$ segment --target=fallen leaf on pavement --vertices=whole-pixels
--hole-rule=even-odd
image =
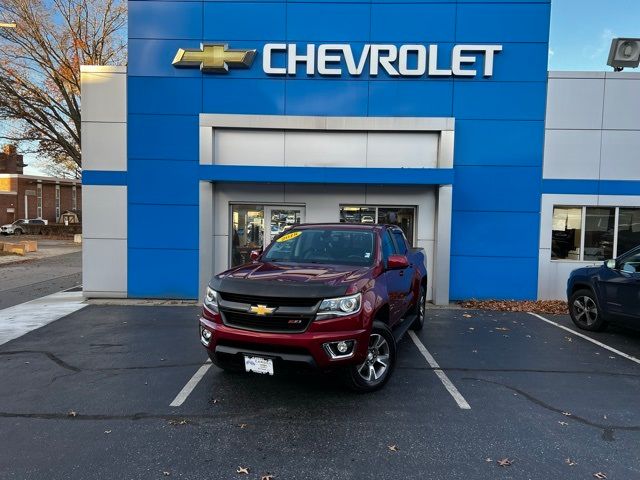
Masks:
[[[467,309],[488,310],[508,312],[529,312],[555,314],[568,314],[568,309],[567,302],[554,300],[550,301],[512,301],[490,300],[483,301],[475,300],[461,302],[462,308]]]
[[[466,313],[462,315],[464,316],[462,317],[468,318],[472,318],[472,315]]]
[[[505,459],[497,460],[497,464],[502,467],[511,466],[513,462],[513,461],[507,458],[503,458]]]
[[[163,471],[162,474],[163,472],[163,476],[170,476],[170,472],[168,471]]]
[[[563,421],[559,421],[558,423],[563,426],[565,426],[569,425],[568,423]]]
[[[78,413],[75,411],[69,411],[67,415],[70,417],[77,417]]]
[[[177,420],[173,419],[168,422],[169,424],[174,426],[183,425],[187,425],[188,423],[189,422],[185,419],[183,419]]]
[[[248,425],[249,424],[242,423],[239,425],[240,429],[245,429]]]
[[[494,461],[490,458],[488,457],[484,460],[487,462],[491,462]]]
[[[607,479],[607,475],[605,473],[601,472],[598,472],[593,474],[594,477],[600,480],[605,480]]]
[[[567,458],[565,461],[566,464],[570,466],[575,466],[577,463],[570,458]]]
[[[273,475],[269,474],[266,474],[261,476],[261,480],[273,480]]]
[[[104,432],[105,434],[109,434],[113,431],[111,430],[105,430]]]
[[[400,451],[399,450],[398,446],[394,444],[388,446],[389,451],[396,452]]]
[[[562,412],[562,415],[566,416],[570,416],[573,415],[569,412]]]
[[[500,331],[509,331],[509,328],[503,327],[495,327],[495,330]]]
[[[238,467],[236,471],[237,474],[249,474],[249,467],[245,467],[239,466]]]

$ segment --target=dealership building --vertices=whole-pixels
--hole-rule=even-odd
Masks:
[[[439,304],[470,298],[519,299],[561,299],[568,274],[574,268],[612,258],[640,242],[640,74],[623,72],[548,72],[550,1],[540,0],[423,0],[384,2],[373,0],[162,1],[129,0],[129,66],[82,68],[83,220],[83,283],[87,297],[198,298],[211,275],[248,260],[250,251],[267,245],[273,236],[299,222],[395,223],[402,228],[410,242],[427,253],[430,299]]]

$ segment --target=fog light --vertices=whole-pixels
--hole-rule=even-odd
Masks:
[[[328,356],[332,359],[344,359],[349,358],[354,355],[355,349],[356,340],[342,340],[344,341],[330,342],[323,344],[323,347]]]
[[[206,346],[208,346],[210,341],[212,337],[212,332],[205,328],[201,326],[201,342]]]

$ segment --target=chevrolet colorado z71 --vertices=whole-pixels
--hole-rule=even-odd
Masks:
[[[396,342],[410,328],[421,329],[424,323],[427,279],[423,249],[411,248],[401,229],[393,225],[349,224],[300,224],[278,235],[264,252],[252,252],[252,261],[214,276],[207,289],[200,323],[200,339],[214,364],[226,370],[242,370],[268,374],[290,369],[342,370],[349,386],[358,391],[372,391],[382,387],[393,373],[396,357]]]

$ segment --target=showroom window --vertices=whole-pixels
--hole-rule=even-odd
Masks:
[[[552,242],[551,254],[552,260],[566,260],[601,261],[616,257],[636,246],[640,245],[640,208],[614,207],[599,207],[555,206],[553,213]]]
[[[231,252],[230,263],[232,267],[250,262],[250,255],[252,250],[258,250],[266,247],[274,237],[297,224],[304,223],[305,213],[305,206],[236,204],[231,204]]]
[[[415,217],[415,207],[379,206],[358,206],[344,205],[340,207],[340,222],[345,223],[375,223],[396,225],[400,227],[408,240],[409,244],[414,245]]]

